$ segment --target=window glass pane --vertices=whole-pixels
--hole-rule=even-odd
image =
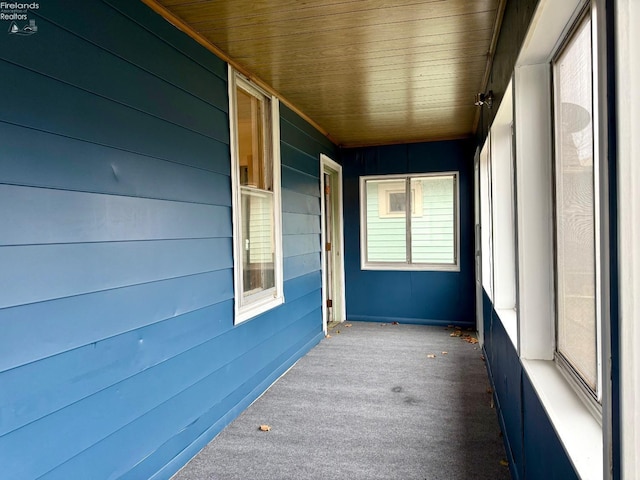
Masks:
[[[389,212],[389,204],[385,200],[399,190],[404,198],[406,194],[401,190],[405,185],[404,181],[367,180],[366,185],[366,210],[367,258],[368,262],[406,262],[406,230],[405,209]]]
[[[393,213],[406,212],[406,194],[403,190],[403,192],[390,192],[388,196],[389,204],[388,212]]]
[[[242,255],[243,281],[243,296],[248,296],[275,287],[274,266],[275,255],[273,219],[273,193],[242,187],[241,191],[242,211],[242,239],[243,251]]]
[[[587,19],[580,27],[554,64],[554,101],[556,116],[556,156],[555,177],[556,199],[556,259],[557,281],[557,347],[562,356],[572,365],[590,387],[595,391],[597,383],[597,343],[595,257],[594,177],[592,91],[591,23]]]
[[[411,253],[412,263],[430,263],[455,264],[455,180],[453,175],[448,176],[419,177],[411,178],[411,188],[413,192],[421,192],[421,196],[416,198],[413,203],[420,204],[420,208],[414,209],[422,213],[418,215],[412,215],[411,224]]]
[[[242,88],[237,88],[238,147],[240,175],[239,174],[240,184],[266,190],[272,190],[272,178],[270,162],[266,154],[264,130],[267,117],[265,110],[265,99],[250,94]]]

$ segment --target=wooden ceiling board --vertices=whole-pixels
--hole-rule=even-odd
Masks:
[[[344,146],[374,145],[468,137],[472,134],[479,109],[473,105],[475,94],[483,90],[499,23],[505,0],[280,0],[142,0],[200,41],[206,42],[245,72],[267,84],[291,106],[319,127],[335,141]]]
[[[427,34],[434,35],[480,31],[485,30],[487,21],[493,18],[496,12],[490,11],[471,14],[418,20],[413,19],[402,22],[384,22],[371,24],[343,22],[337,23],[330,19],[310,23],[293,21],[279,25],[266,25],[257,32],[255,27],[239,28],[232,31],[212,28],[210,23],[199,23],[198,31],[210,38],[216,40],[221,48],[241,47],[244,43],[259,39],[263,41],[276,41],[283,38],[288,38],[298,42],[312,45],[322,44],[329,36],[336,36],[347,42],[381,42],[399,38],[404,39],[410,44],[414,37]]]
[[[372,26],[386,24],[418,24],[424,21],[438,21],[445,18],[460,19],[467,15],[492,11],[495,7],[495,1],[491,0],[460,2],[462,1],[429,1],[405,3],[401,2],[361,1],[349,3],[341,3],[328,7],[321,1],[308,8],[295,8],[300,2],[279,2],[276,9],[272,4],[265,14],[248,15],[254,2],[250,0],[239,0],[230,5],[225,2],[217,2],[221,8],[213,9],[208,3],[199,6],[189,5],[184,7],[176,6],[172,9],[177,15],[186,20],[196,28],[205,24],[210,31],[217,30],[226,32],[232,29],[259,28],[261,35],[265,32],[273,33],[295,31],[301,24],[305,26],[316,26],[323,30],[332,30],[336,28],[351,28],[357,26]],[[236,17],[230,11],[236,12]]]

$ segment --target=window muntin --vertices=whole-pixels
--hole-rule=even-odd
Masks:
[[[232,135],[232,174],[234,233],[234,271],[236,323],[243,321],[282,303],[282,263],[280,199],[278,103],[276,98],[270,96],[230,69],[230,115]]]
[[[598,351],[597,264],[598,253],[596,244],[597,224],[597,159],[594,144],[593,81],[593,65],[591,27],[591,20],[588,15],[580,22],[562,50],[553,61],[555,140],[554,184],[555,190],[555,262],[556,284],[556,356],[562,365],[566,365],[597,399],[599,394],[598,381]]]
[[[383,176],[361,177],[361,216],[362,236],[361,249],[363,269],[438,270],[458,270],[458,189],[457,172],[448,172],[440,174],[427,174],[404,176],[393,175]],[[406,215],[409,210],[412,214]]]

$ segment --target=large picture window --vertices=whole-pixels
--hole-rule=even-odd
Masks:
[[[598,317],[597,293],[598,261],[599,256],[597,239],[598,225],[597,207],[598,203],[598,163],[594,144],[593,73],[591,19],[587,16],[583,18],[553,62],[555,127],[555,243],[557,346],[556,358],[564,365],[583,383],[595,398],[599,398]]]
[[[229,83],[231,138],[234,236],[234,263],[236,324],[283,303],[280,204],[279,116],[277,100],[230,69]]]
[[[458,175],[456,172],[402,176],[395,175],[360,177],[361,200],[361,252],[363,269],[415,270],[458,270]]]

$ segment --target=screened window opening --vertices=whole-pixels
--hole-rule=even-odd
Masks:
[[[281,232],[279,206],[279,159],[277,117],[277,100],[233,72],[230,75],[230,95],[233,136],[232,155],[233,162],[234,220],[234,240],[236,307],[236,321],[242,321],[283,302],[282,293]]]
[[[594,153],[594,133],[591,20],[588,16],[580,24],[553,63],[555,126],[555,254],[556,285],[557,356],[561,362],[566,362],[594,396],[598,396],[598,338],[597,289],[597,225],[596,204],[597,160]]]
[[[454,270],[458,269],[458,198],[457,173],[446,173],[403,176],[361,177],[362,269]]]

